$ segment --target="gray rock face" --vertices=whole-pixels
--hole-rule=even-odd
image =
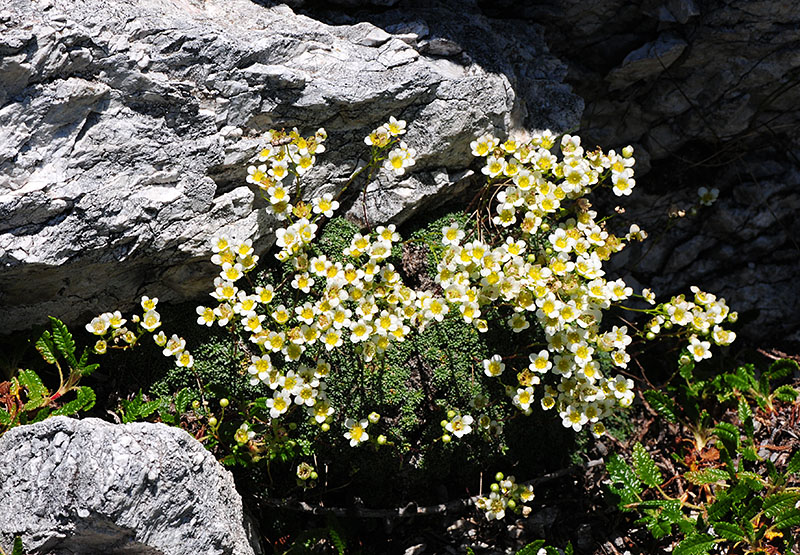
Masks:
[[[633,144],[637,150],[637,190],[624,204],[627,218],[651,232],[651,239],[622,258],[634,264],[628,270],[642,283],[666,294],[681,292],[693,283],[726,297],[733,310],[755,311],[738,331],[746,339],[795,350],[800,343],[797,287],[794,281],[800,267],[797,214],[800,208],[797,192],[797,171],[800,155],[800,87],[796,86],[800,64],[800,3],[775,0],[692,1],[674,0],[663,2],[628,0],[590,3],[574,0],[528,2],[519,15],[545,26],[550,49],[570,67],[566,80],[586,102],[579,133],[586,143],[607,146]],[[670,207],[688,209],[695,203],[699,186],[719,188],[719,202],[700,211],[697,217],[674,221],[665,235]],[[497,17],[514,9],[507,1],[498,0]]]
[[[800,53],[796,46],[800,36],[800,3],[775,0],[735,0],[730,2],[712,1],[701,4],[688,0],[661,2],[625,0],[591,3],[574,0],[529,3],[524,14],[547,28],[550,47],[571,68],[568,80],[587,103],[581,124],[582,132],[602,144],[637,143],[644,146],[655,160],[677,154],[684,145],[698,140],[717,145],[734,138],[742,145],[759,145],[773,132],[800,139],[800,112],[795,108],[800,100],[800,90],[794,86]]]
[[[576,126],[583,104],[562,82],[566,67],[548,54],[541,32],[521,37],[515,55],[531,66],[523,76],[520,64],[504,73],[462,54],[469,42],[484,42],[492,29],[487,19],[454,3],[428,15],[434,22],[446,13],[456,39],[425,35],[426,23],[391,32],[366,22],[331,26],[297,14],[285,6],[268,8],[243,0],[7,0],[0,15],[0,307],[0,329],[22,329],[50,314],[75,322],[93,313],[130,306],[142,293],[174,301],[206,292],[211,272],[208,239],[217,232],[256,237],[260,252],[271,244],[273,223],[257,210],[259,198],[244,182],[246,164],[258,148],[258,135],[270,127],[296,126],[308,134],[323,126],[329,131],[329,148],[307,181],[308,192],[337,188],[364,153],[363,136],[391,115],[409,120],[408,142],[420,152],[415,172],[387,197],[385,182],[373,185],[371,217],[399,221],[414,212],[420,199],[459,189],[456,183],[471,160],[468,145],[475,135],[493,128],[501,132],[534,124],[563,130]]]
[[[98,553],[158,555],[186,555],[209,554],[252,555],[254,551],[245,534],[241,499],[235,490],[232,477],[198,442],[182,430],[159,424],[144,423],[113,425],[94,418],[76,420],[65,417],[54,417],[39,423],[13,429],[0,438],[0,546],[9,553],[14,536],[21,534],[26,551],[37,554],[65,555]]]

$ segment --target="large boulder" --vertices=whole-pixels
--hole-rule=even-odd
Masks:
[[[116,425],[93,418],[78,420],[62,417],[53,417],[42,422],[12,429],[0,438],[0,547],[9,553],[15,536],[21,535],[26,552],[42,555],[69,555],[90,553],[160,555],[251,555],[255,553],[246,535],[241,498],[235,490],[232,477],[203,446],[183,430],[160,424],[141,423]]]
[[[392,114],[410,121],[407,141],[420,151],[414,174],[394,187],[376,181],[368,196],[370,219],[400,221],[414,213],[421,200],[457,194],[470,160],[469,143],[479,132],[538,126],[564,130],[577,126],[583,104],[562,82],[567,68],[549,54],[540,31],[504,39],[471,4],[443,3],[430,20],[446,19],[456,40],[402,26],[386,30],[366,22],[332,26],[295,13],[287,6],[267,7],[245,0],[7,0],[0,12],[0,306],[0,330],[24,329],[50,313],[72,322],[101,311],[130,306],[142,293],[168,300],[184,299],[207,291],[210,275],[208,238],[218,232],[255,237],[260,252],[271,244],[273,223],[258,208],[258,194],[244,183],[245,167],[258,148],[260,133],[273,126],[295,126],[310,134],[322,125],[330,132],[329,147],[305,185],[310,192],[339,187],[364,153],[363,136]],[[477,44],[483,52],[497,45],[492,58],[473,60],[467,53]],[[513,67],[501,60],[511,52],[519,61]]]

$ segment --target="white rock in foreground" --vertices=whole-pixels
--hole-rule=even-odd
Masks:
[[[235,489],[232,477],[202,445],[181,429],[160,424],[142,423],[114,425],[95,418],[79,420],[58,416],[41,422],[12,429],[0,438],[0,547],[10,554],[14,535],[21,535],[26,552],[57,555],[100,553],[133,553],[151,555],[254,555],[244,529],[242,501]]]

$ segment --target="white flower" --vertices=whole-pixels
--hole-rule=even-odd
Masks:
[[[110,322],[108,317],[104,314],[91,319],[93,320],[85,326],[86,330],[91,333],[97,335],[102,335],[106,333],[110,326]]]
[[[711,206],[717,199],[720,191],[716,188],[709,189],[705,187],[700,187],[697,192],[699,199],[700,204],[704,206]]]
[[[469,415],[456,415],[444,428],[449,432],[450,432],[458,438],[460,438],[472,431],[471,425],[473,422],[473,417]]]
[[[366,430],[369,424],[369,420],[365,419],[358,421],[351,418],[345,419],[345,426],[349,429],[344,435],[345,438],[350,440],[350,446],[354,447],[363,442],[368,440],[369,436]]]

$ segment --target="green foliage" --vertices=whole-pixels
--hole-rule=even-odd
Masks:
[[[20,369],[10,383],[10,402],[7,402],[7,408],[0,408],[0,435],[10,428],[17,425],[41,421],[49,416],[70,415],[89,410],[94,406],[96,398],[94,391],[90,387],[78,385],[82,377],[92,373],[99,366],[88,362],[88,350],[85,348],[80,358],[75,357],[76,344],[66,325],[57,318],[50,317],[51,329],[43,331],[34,344],[36,349],[47,365],[55,366],[59,379],[59,385],[55,392],[51,393],[39,373],[31,369]],[[64,395],[75,392],[75,397],[65,402]]]
[[[689,536],[678,545],[673,552],[676,555],[705,555],[714,547],[716,540],[710,535],[703,533],[700,533]]]
[[[632,457],[636,474],[642,483],[650,487],[654,487],[660,484],[663,480],[662,475],[651,456],[646,451],[639,441],[634,446]]]
[[[72,336],[65,324],[58,319],[51,316],[50,319],[52,327],[52,339],[54,344],[58,350],[71,366],[78,367],[78,362],[75,356],[75,352],[76,346]]]
[[[614,453],[606,462],[606,469],[609,474],[611,482],[608,485],[608,489],[613,493],[618,496],[619,500],[620,509],[625,510],[630,510],[629,506],[641,501],[642,486],[640,480],[633,469],[618,455]]]
[[[753,365],[742,366],[731,372],[718,374],[707,379],[696,377],[693,363],[683,365],[678,372],[680,381],[662,391],[648,391],[643,394],[651,408],[666,420],[680,424],[682,431],[692,436],[692,449],[684,458],[674,452],[673,460],[688,467],[682,475],[664,478],[651,456],[637,442],[631,453],[633,469],[618,455],[611,456],[606,463],[611,480],[608,490],[617,497],[620,510],[638,512],[641,516],[637,522],[647,526],[655,539],[663,538],[676,531],[683,536],[674,547],[673,553],[687,555],[703,555],[717,547],[741,544],[747,546],[746,552],[765,553],[769,542],[779,542],[786,549],[788,545],[779,531],[800,525],[800,488],[789,485],[788,477],[800,470],[800,453],[794,453],[781,474],[770,460],[761,460],[756,449],[753,401],[758,410],[768,413],[775,410],[774,401],[782,401],[775,393],[781,388],[789,388],[781,394],[789,402],[795,399],[788,384],[774,389],[774,381],[785,378],[798,367],[791,361],[778,361],[757,377]],[[724,420],[714,421],[706,407],[716,404],[720,407],[730,406],[738,424]],[[695,489],[696,506],[684,496],[669,495],[668,484],[676,480],[683,482],[682,491]],[[710,443],[718,450],[718,457],[701,458]]]
[[[82,411],[88,411],[94,406],[96,399],[95,393],[93,389],[85,386],[81,386],[76,389],[76,398],[66,403],[51,413],[51,416],[63,415],[65,416],[75,414]]]
[[[319,547],[322,545],[328,546],[333,549],[337,555],[346,555],[347,551],[346,535],[345,531],[337,519],[332,515],[328,515],[324,526],[307,530],[301,533],[295,538],[291,547],[283,553],[286,555],[302,555],[315,553],[319,553]]]
[[[678,422],[677,407],[674,401],[669,396],[662,392],[657,390],[648,390],[643,392],[643,395],[645,399],[656,412],[670,422]]]
[[[130,400],[122,400],[120,410],[123,424],[145,419],[154,413],[161,407],[162,403],[161,399],[149,401],[143,400],[143,395],[141,389],[134,398]]]

